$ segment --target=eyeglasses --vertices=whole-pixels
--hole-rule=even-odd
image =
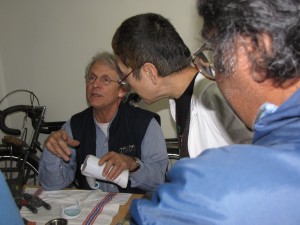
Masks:
[[[215,76],[214,57],[214,51],[212,47],[211,47],[206,43],[204,43],[203,46],[198,49],[193,55],[193,60],[192,60],[195,66],[206,78],[214,81],[215,80]]]
[[[133,73],[134,69],[132,69],[131,72],[126,75],[121,79],[119,79],[118,83],[124,85],[128,84],[127,83],[126,80],[128,76],[132,73]]]
[[[119,81],[112,80],[108,75],[105,75],[98,77],[95,75],[91,73],[85,76],[85,79],[87,84],[91,84],[95,82],[98,78],[100,82],[100,83],[104,85],[108,85],[112,82],[120,83],[119,82]]]

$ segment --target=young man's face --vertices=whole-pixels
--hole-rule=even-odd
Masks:
[[[151,80],[149,76],[147,76],[147,72],[142,67],[139,72],[140,74],[140,78],[139,80],[133,77],[133,72],[129,73],[131,72],[133,68],[127,67],[124,64],[117,56],[117,64],[121,71],[124,77],[130,73],[130,75],[125,79],[125,80],[131,87],[146,103],[150,104],[158,100],[157,92],[155,90],[155,86]]]

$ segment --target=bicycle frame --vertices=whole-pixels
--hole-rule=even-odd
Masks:
[[[32,121],[34,131],[29,145],[22,141],[18,142],[18,138],[13,136],[5,136],[2,141],[3,141],[4,145],[0,146],[5,150],[1,150],[7,153],[6,149],[11,149],[11,168],[3,168],[7,172],[13,172],[17,174],[17,179],[21,179],[22,185],[26,184],[30,176],[31,170],[26,168],[26,164],[28,163],[28,157],[34,158],[31,156],[37,153],[36,147],[37,148],[39,133],[40,128],[43,123],[46,107],[44,106],[35,106],[21,105],[17,105],[8,108],[0,112],[0,129],[7,133],[12,135],[16,135],[21,134],[21,131],[17,129],[13,129],[6,126],[5,122],[5,118],[9,115],[13,113],[20,112],[24,112]],[[16,162],[16,168],[12,168],[12,161]],[[0,155],[4,158],[6,156]]]

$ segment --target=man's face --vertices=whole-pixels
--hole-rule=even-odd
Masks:
[[[105,110],[117,109],[118,106],[122,98],[125,94],[120,85],[116,82],[112,82],[106,85],[100,82],[99,77],[107,76],[114,81],[118,81],[118,76],[117,72],[112,69],[107,65],[96,62],[92,66],[89,73],[98,77],[94,82],[90,83],[86,83],[86,97],[89,104],[96,109]]]
[[[138,95],[142,98],[144,102],[150,104],[158,100],[157,93],[155,90],[155,86],[153,84],[151,80],[147,75],[143,68],[141,68],[140,71],[140,79],[138,80],[134,78],[132,72],[125,80]],[[132,68],[130,68],[126,67],[122,61],[117,57],[117,64],[124,76],[128,75],[132,70]]]

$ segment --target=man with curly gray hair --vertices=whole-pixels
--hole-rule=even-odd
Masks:
[[[254,131],[253,145],[231,145],[205,151],[196,158],[179,161],[168,174],[168,183],[160,186],[153,196],[152,201],[142,200],[136,200],[131,204],[132,223],[143,224],[197,224],[206,225],[219,224],[226,225],[241,224],[245,225],[262,224],[282,225],[283,224],[296,225],[300,224],[300,149],[300,4],[300,0],[198,0],[198,10],[204,21],[202,35],[206,40],[205,44],[197,53],[196,65],[208,75],[214,77],[218,86],[225,98],[245,124]],[[203,56],[205,51],[210,51],[211,58]]]

